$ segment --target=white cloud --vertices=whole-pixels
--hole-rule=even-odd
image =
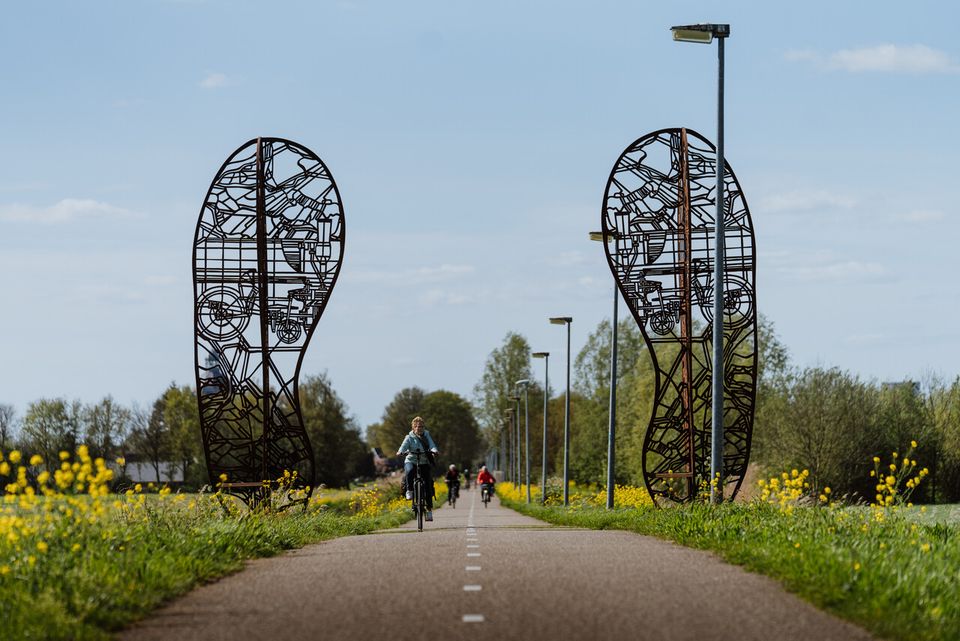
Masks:
[[[136,216],[137,214],[129,210],[91,199],[82,199],[66,198],[50,206],[40,207],[31,205],[13,204],[0,206],[0,221],[39,223],[48,224],[60,223],[89,218],[118,218]]]
[[[227,76],[222,73],[215,72],[213,73],[208,73],[204,79],[200,81],[199,86],[204,89],[214,89],[228,86],[229,80]]]
[[[914,210],[898,215],[897,214],[896,219],[902,222],[913,223],[923,223],[940,221],[945,218],[944,212],[939,210]]]
[[[393,271],[364,271],[352,272],[347,278],[355,282],[376,283],[385,283],[409,285],[419,285],[427,283],[449,282],[475,272],[475,267],[471,265],[442,264],[434,267],[422,267],[410,269]]]
[[[151,287],[164,287],[172,285],[178,282],[178,278],[171,275],[148,275],[143,280],[143,285]]]
[[[886,271],[884,267],[878,263],[850,260],[816,265],[812,264],[780,267],[777,271],[801,281],[810,282],[834,282],[860,280],[869,280],[885,275]]]
[[[461,293],[457,292],[451,292],[440,289],[429,289],[418,297],[419,304],[426,306],[449,305],[461,305],[473,302],[472,298]]]
[[[854,198],[821,190],[815,191],[794,191],[768,195],[760,198],[758,211],[763,211],[768,213],[789,212],[803,212],[827,209],[851,209],[856,206],[857,202]]]
[[[960,66],[946,53],[921,44],[906,45],[882,44],[875,46],[840,50],[826,55],[810,50],[789,50],[784,55],[785,59],[792,62],[810,62],[827,69],[847,71],[851,73],[874,72],[916,74],[960,73]]]
[[[889,44],[872,47],[838,51],[829,57],[828,64],[832,67],[855,73],[860,72],[891,72],[917,74],[934,73],[954,73],[960,69],[945,52],[938,51],[924,45],[901,46]]]

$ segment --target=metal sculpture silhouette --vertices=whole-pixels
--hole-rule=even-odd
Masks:
[[[664,129],[639,138],[623,152],[612,170],[605,194],[602,229],[613,241],[605,244],[608,263],[646,342],[656,376],[653,407],[643,446],[643,472],[646,486],[657,504],[691,501],[710,477],[712,367],[713,245],[716,198],[716,157],[714,144],[690,129]],[[742,482],[749,457],[756,389],[757,349],[754,236],[747,203],[732,169],[724,163],[725,258],[724,271],[724,410],[723,483],[726,496],[734,497]]]
[[[199,216],[194,243],[195,345],[197,385],[202,437],[210,479],[226,479],[221,487],[252,505],[265,498],[270,481],[296,471],[295,487],[312,488],[315,478],[313,452],[304,426],[298,398],[298,378],[303,354],[336,282],[341,263],[345,237],[344,218],[338,189],[327,167],[313,152],[294,142],[277,138],[257,138],[244,144],[228,158],[212,181]]]

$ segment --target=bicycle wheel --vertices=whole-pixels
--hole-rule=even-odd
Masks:
[[[414,499],[415,501],[417,515],[418,531],[423,531],[424,513],[423,486],[422,480],[418,477],[415,481]]]

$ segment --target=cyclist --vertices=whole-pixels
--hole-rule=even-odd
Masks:
[[[492,474],[488,473],[486,465],[482,465],[476,479],[477,486],[481,488],[481,491],[485,486],[491,499],[494,494],[495,479]]]
[[[427,508],[425,520],[432,521],[433,496],[434,492],[431,469],[432,464],[439,451],[428,431],[426,431],[423,417],[418,416],[413,419],[411,432],[407,434],[397,452],[398,456],[406,454],[404,462],[406,499],[412,500],[414,483],[418,466],[426,491],[425,499]]]
[[[470,474],[470,468],[468,464],[463,471],[464,480],[465,486],[464,484],[464,489],[469,490],[470,488],[470,483],[471,479]]]
[[[450,464],[446,474],[445,481],[448,487],[448,495],[459,498],[460,478],[460,474],[455,464]]]

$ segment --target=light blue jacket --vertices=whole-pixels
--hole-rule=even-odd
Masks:
[[[421,443],[412,429],[406,436],[399,449],[398,454],[405,451],[409,452],[406,456],[404,462],[416,464],[420,465],[429,464],[429,460]],[[427,444],[430,450],[436,453],[438,449],[428,431],[424,429],[423,439]]]

